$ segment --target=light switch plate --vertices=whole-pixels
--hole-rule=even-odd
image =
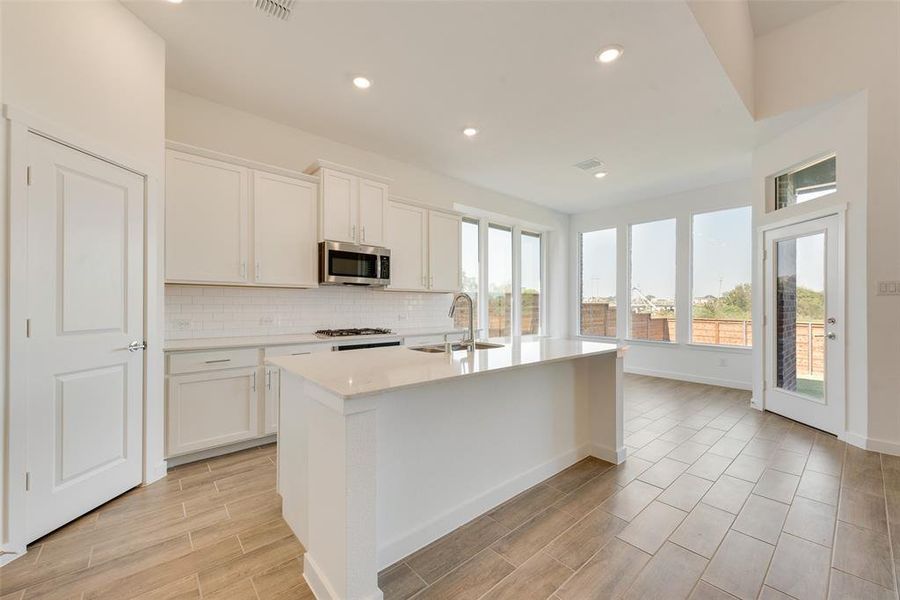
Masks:
[[[882,296],[900,295],[900,281],[879,281],[877,284],[877,295]]]

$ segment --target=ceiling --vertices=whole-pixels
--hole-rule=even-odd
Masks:
[[[284,22],[259,14],[249,1],[213,2],[186,0],[179,6],[160,1],[126,2],[126,6],[166,40],[168,86],[348,144],[412,163],[471,183],[566,212],[584,212],[613,204],[681,191],[749,175],[750,153],[759,132],[684,2],[299,2],[290,21]],[[594,156],[603,160],[610,175],[600,181],[572,166]],[[621,60],[605,66],[592,60],[598,48],[613,43],[625,46]],[[373,81],[371,89],[361,92],[350,84],[361,73]],[[478,136],[469,140],[460,133],[467,124],[480,128]]]
[[[749,7],[751,20],[755,36],[760,36],[805,18],[815,13],[840,3],[840,0],[749,0]]]

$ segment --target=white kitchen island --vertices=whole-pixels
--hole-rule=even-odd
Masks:
[[[421,353],[405,346],[274,358],[268,361],[281,369],[278,474],[285,519],[306,548],[304,573],[317,598],[349,600],[382,598],[377,581],[378,571],[511,497],[589,455],[619,464],[624,458],[622,423],[622,358],[615,345],[568,339],[496,339],[505,346],[472,352]]]

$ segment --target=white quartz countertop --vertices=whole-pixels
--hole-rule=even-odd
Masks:
[[[310,381],[326,391],[344,399],[348,399],[463,377],[603,354],[617,353],[616,344],[593,342],[575,339],[549,338],[493,338],[492,342],[505,344],[502,348],[485,349],[472,352],[432,353],[418,352],[406,347],[393,347],[357,350],[352,352],[324,353],[269,358],[267,362]]]
[[[376,342],[381,340],[420,336],[464,333],[465,329],[451,328],[433,328],[429,329],[398,329],[389,334],[379,335],[370,335],[323,338],[318,337],[313,333],[255,336],[197,338],[171,340],[165,340],[164,351],[168,352],[218,349],[223,348],[256,347],[313,343],[324,343],[329,344],[353,342],[365,340]]]

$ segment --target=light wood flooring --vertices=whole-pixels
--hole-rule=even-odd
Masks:
[[[598,600],[615,598],[714,599],[897,598],[895,555],[900,557],[900,458],[859,450],[829,436],[776,416],[751,410],[747,392],[629,375],[626,379],[626,440],[630,457],[619,467],[594,459],[584,460],[463,526],[383,571],[378,579],[387,600],[478,599]],[[163,481],[131,491],[31,545],[28,554],[0,569],[0,600],[43,598],[78,599],[305,599],[313,597],[301,577],[303,549],[281,519],[274,470],[275,446],[267,446],[172,469]]]

